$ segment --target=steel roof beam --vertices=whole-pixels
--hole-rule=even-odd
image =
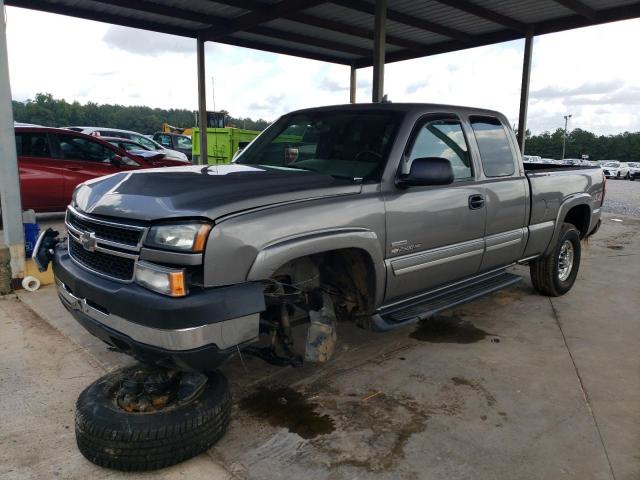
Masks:
[[[534,28],[536,35],[540,35],[590,26],[640,17],[640,1],[632,4],[600,10],[596,11],[596,18],[592,21],[580,15],[573,15],[557,19],[547,20],[533,24],[529,27]],[[522,34],[513,30],[507,29],[474,36],[474,43],[470,45],[453,40],[429,45],[419,54],[408,50],[399,51],[387,54],[386,61],[388,63],[450,52],[469,48],[490,45],[525,38]],[[371,59],[363,57],[352,63],[358,68],[371,67]]]
[[[266,8],[255,10],[229,20],[226,26],[222,27],[213,27],[208,29],[203,32],[210,40],[215,40],[217,36],[227,35],[235,32],[247,30],[258,25],[280,18],[286,14],[290,14],[313,7],[326,2],[328,0],[281,0],[281,1]]]
[[[273,29],[273,28],[259,26],[243,31],[245,32],[259,35],[271,38],[283,40],[317,47],[361,56],[366,56],[371,52],[368,49],[339,42],[312,37],[302,34]]]
[[[5,0],[6,5],[38,10],[52,13],[128,27],[193,38],[197,38],[199,31],[180,27],[175,27],[162,24],[109,13],[99,12],[74,6],[54,4],[39,0]],[[242,39],[229,36],[216,38],[216,42],[275,53],[290,55],[337,64],[350,65],[352,60],[334,55],[311,52],[306,52],[301,49],[287,47],[270,44],[265,44],[255,41]]]
[[[228,20],[223,17],[214,16],[181,9],[176,10],[174,7],[170,7],[140,0],[92,0],[97,2],[125,8],[134,8],[146,12],[200,23],[210,25],[223,30],[228,26]],[[244,30],[248,32],[283,40],[288,40],[304,44],[362,56],[368,55],[368,50],[354,46],[337,42],[327,41],[321,40],[316,38],[275,29],[260,26],[251,28]],[[206,34],[207,30],[202,31],[202,36],[208,40],[215,41],[219,37]]]
[[[75,6],[55,4],[40,0],[5,0],[5,5],[30,9],[79,18],[129,27],[193,38],[197,38],[197,31],[186,28],[171,26],[155,22],[137,19],[129,17],[87,9]]]
[[[527,25],[523,23],[489,9],[468,1],[466,0],[433,0],[435,1],[455,9],[468,13],[477,17],[485,19],[502,26],[523,33],[527,33]]]
[[[349,25],[344,23],[307,14],[302,13],[283,17],[288,20],[307,25],[312,26],[331,31],[345,34],[370,40],[374,40],[374,31],[364,28]],[[420,51],[425,48],[426,44],[403,38],[395,35],[387,34],[387,43],[402,47],[415,51]]]
[[[565,7],[582,16],[591,20],[596,20],[597,12],[589,6],[578,0],[554,0],[559,4]]]
[[[472,36],[458,30],[439,24],[391,9],[387,9],[386,19],[399,23],[413,27],[421,30],[425,30],[463,42],[471,43],[474,40]],[[375,5],[361,0],[332,0],[329,2],[354,10],[373,15],[375,14]]]
[[[164,16],[171,18],[189,21],[212,26],[224,26],[229,22],[224,18],[213,15],[201,13],[190,10],[165,5],[143,0],[91,0],[94,2],[117,7],[125,8],[136,11]]]
[[[300,12],[290,13],[283,14],[281,18],[298,23],[316,27],[327,30],[352,36],[373,40],[374,36],[373,30],[350,25],[336,20],[328,19],[311,14]],[[215,0],[215,2],[248,10],[268,10],[270,6],[255,0]],[[387,43],[406,48],[410,50],[419,51],[425,47],[425,44],[394,35],[387,34]]]

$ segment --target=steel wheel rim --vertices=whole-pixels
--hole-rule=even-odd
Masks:
[[[569,277],[571,273],[573,265],[574,259],[574,248],[572,242],[569,240],[565,240],[561,247],[559,256],[558,261],[558,277],[560,281],[566,281]]]

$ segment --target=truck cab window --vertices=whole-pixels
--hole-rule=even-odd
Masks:
[[[410,153],[406,156],[405,172],[409,171],[412,163],[416,158],[433,157],[445,158],[451,162],[455,180],[462,180],[471,178],[473,176],[469,151],[461,124],[458,120],[448,119],[427,121],[420,127],[411,147]]]
[[[471,125],[479,148],[481,160],[484,172],[487,177],[500,177],[513,175],[515,170],[515,162],[514,157],[506,131],[499,119],[491,117],[470,117]]]

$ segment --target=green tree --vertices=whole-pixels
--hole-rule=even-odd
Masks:
[[[187,128],[195,126],[196,112],[185,109],[168,109],[152,108],[145,106],[130,106],[103,104],[89,102],[83,105],[76,101],[70,103],[63,99],[55,99],[50,93],[38,93],[33,100],[29,99],[24,102],[13,101],[14,121],[54,127],[75,126],[97,126],[137,131],[146,134],[150,134],[160,130],[162,123],[166,122],[174,126]],[[253,130],[263,130],[270,123],[263,119],[255,120],[248,118],[231,118],[231,123],[238,127]]]

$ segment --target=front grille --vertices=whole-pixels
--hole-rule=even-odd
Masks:
[[[135,261],[134,259],[118,256],[96,251],[89,251],[84,249],[80,243],[75,240],[72,236],[69,236],[69,252],[72,258],[82,265],[96,272],[121,280],[129,280],[133,279]]]
[[[94,232],[97,238],[130,246],[136,247],[139,243],[142,234],[142,230],[136,229],[107,225],[77,216],[72,211],[68,211],[67,216],[67,222],[73,227],[81,231],[87,231]]]

